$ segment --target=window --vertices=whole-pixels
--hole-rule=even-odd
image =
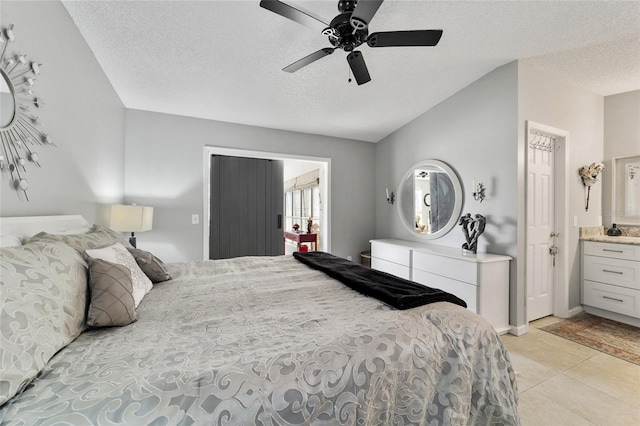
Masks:
[[[289,231],[293,229],[293,224],[298,224],[301,231],[306,231],[308,218],[312,218],[314,224],[320,225],[321,209],[320,190],[318,185],[310,188],[300,189],[295,189],[285,192],[285,230]]]

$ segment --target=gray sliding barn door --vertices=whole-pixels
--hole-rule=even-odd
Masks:
[[[283,165],[282,161],[214,155],[211,159],[209,259],[220,259],[244,256],[272,256],[284,254],[284,245],[282,224],[283,218]]]

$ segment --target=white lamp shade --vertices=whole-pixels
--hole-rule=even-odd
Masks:
[[[153,207],[133,205],[113,205],[111,208],[110,223],[110,228],[119,232],[140,232],[147,231],[152,229],[153,213]]]

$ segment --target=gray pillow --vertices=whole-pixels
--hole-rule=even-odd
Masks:
[[[149,278],[154,283],[166,281],[172,278],[166,269],[162,261],[149,252],[135,248],[128,248],[129,252],[131,253],[142,270]]]
[[[38,233],[29,239],[30,242],[43,241],[58,241],[63,242],[73,248],[80,253],[84,253],[86,249],[94,249],[106,247],[122,241],[122,236],[121,234],[106,227],[98,225],[94,225],[92,229],[86,233],[63,235],[51,234],[43,232]]]
[[[0,407],[14,395],[21,392],[40,371],[54,354],[74,340],[85,328],[85,318],[87,295],[87,275],[84,261],[78,252],[63,243],[49,240],[29,243],[21,246],[0,249],[0,293],[2,297],[0,305]]]
[[[130,271],[126,266],[88,257],[89,272],[90,303],[87,318],[87,325],[93,327],[124,326],[136,321],[135,302],[133,296],[133,285]]]

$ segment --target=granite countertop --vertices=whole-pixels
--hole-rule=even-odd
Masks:
[[[604,235],[595,235],[589,236],[580,237],[581,240],[586,241],[590,241],[612,243],[625,244],[640,245],[640,237],[636,237],[620,236],[615,237]]]
[[[610,236],[606,235],[607,228],[600,226],[598,227],[586,227],[580,228],[580,239],[586,241],[604,242],[609,243],[625,244],[640,245],[640,227],[630,226],[619,227],[624,234],[620,236]]]

